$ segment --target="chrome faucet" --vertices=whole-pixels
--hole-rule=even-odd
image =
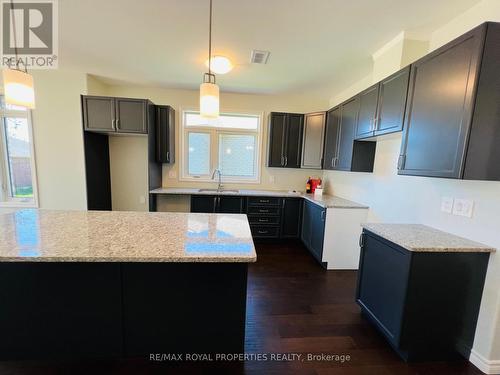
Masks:
[[[215,179],[215,175],[218,174],[218,185],[217,190],[218,192],[222,191],[223,187],[221,179],[222,178],[222,174],[220,170],[221,169],[215,169],[212,174],[212,175],[211,179],[213,180]]]

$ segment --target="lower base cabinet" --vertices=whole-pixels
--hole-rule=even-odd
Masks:
[[[191,195],[191,212],[200,213],[244,213],[244,201],[243,197],[235,196],[201,195]]]
[[[361,251],[356,299],[363,313],[380,331],[399,355],[406,361],[433,360],[446,360],[461,355],[468,358],[472,347],[489,257],[489,253],[423,252],[411,252],[364,229],[361,240]]]
[[[326,215],[326,208],[317,205],[305,200],[302,222],[301,240],[315,258],[322,264]]]

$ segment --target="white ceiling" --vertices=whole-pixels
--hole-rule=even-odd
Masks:
[[[346,85],[355,76],[368,73],[371,65],[371,54],[404,29],[418,38],[428,38],[429,32],[474,5],[478,0],[214,0],[213,37],[213,53],[228,55],[238,66],[229,74],[217,77],[222,91],[257,93],[282,93],[306,91],[318,88]],[[208,0],[59,0],[59,14],[60,66],[82,69],[86,72],[109,79],[135,83],[178,88],[196,88],[201,81],[208,47]],[[271,56],[267,65],[250,65],[249,60],[252,49],[270,50]]]

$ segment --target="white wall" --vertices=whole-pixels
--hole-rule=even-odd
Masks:
[[[327,192],[335,194],[370,206],[369,220],[381,222],[421,223],[490,245],[500,249],[500,182],[466,181],[404,176],[397,176],[397,161],[400,149],[401,134],[383,137],[377,144],[374,174],[325,171],[324,176]],[[490,259],[473,351],[488,361],[500,360],[500,254],[493,254]],[[399,58],[400,45],[395,43],[375,59],[372,80],[367,77],[360,77],[357,82],[329,100],[332,107],[395,71],[423,54],[427,43],[417,41],[403,46],[403,56]],[[429,43],[430,49],[435,49],[477,25],[487,20],[500,20],[500,0],[485,0],[433,33]],[[475,200],[474,214],[472,219],[445,214],[440,211],[441,198],[445,196]]]

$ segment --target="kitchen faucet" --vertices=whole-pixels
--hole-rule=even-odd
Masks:
[[[220,169],[215,169],[212,174],[211,180],[212,179],[213,180],[215,179],[215,175],[218,174],[218,185],[217,190],[218,192],[222,191],[223,188],[221,179],[222,177],[222,175]]]

